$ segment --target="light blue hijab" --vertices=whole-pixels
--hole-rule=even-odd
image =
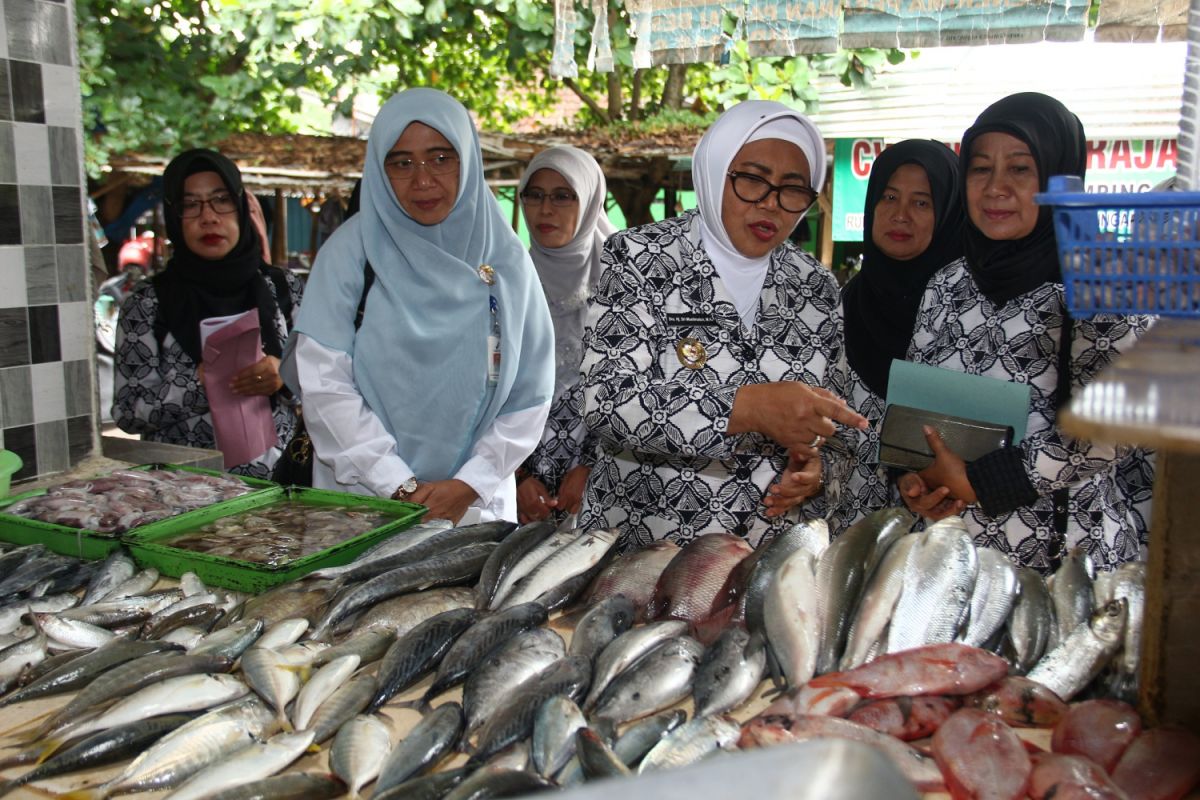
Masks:
[[[422,481],[452,478],[471,456],[472,447],[498,416],[536,407],[550,401],[554,382],[554,344],[549,312],[530,257],[506,221],[485,180],[477,131],[464,106],[441,91],[419,88],[400,92],[385,104],[374,121],[368,140],[359,213],[340,227],[318,253],[296,328],[328,348],[352,355],[354,380],[366,402],[396,440],[398,453]],[[401,208],[384,169],[384,159],[404,130],[415,121],[433,127],[449,140],[460,157],[459,191],[453,209],[443,222],[428,227],[415,221]],[[497,386],[487,386],[488,337],[491,325],[489,295],[498,301],[501,330],[501,369]],[[353,322],[362,291],[365,260],[371,263],[377,278],[369,291],[362,326],[356,332]],[[479,276],[480,265],[491,265],[496,281],[490,288]]]

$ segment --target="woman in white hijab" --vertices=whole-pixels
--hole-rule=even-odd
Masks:
[[[817,197],[826,173],[825,145],[818,130],[805,116],[779,103],[751,100],[726,111],[702,138],[694,153],[692,172],[699,207],[678,217],[616,234],[604,245],[602,276],[589,313],[583,367],[586,423],[599,442],[597,460],[588,481],[580,522],[585,528],[620,527],[627,547],[668,538],[682,545],[706,533],[731,533],[756,546],[800,519],[823,516],[828,505],[823,489],[845,473],[846,460],[822,446],[837,433],[835,422],[864,428],[867,422],[840,401],[846,379],[839,292],[831,273],[787,240]]]
[[[538,153],[531,161],[522,178],[518,190],[531,240],[530,253],[550,309],[555,339],[555,386],[550,415],[540,443],[518,472],[517,498],[520,523],[547,518],[554,513],[577,514],[590,468],[594,440],[588,435],[582,419],[582,395],[578,388],[588,299],[600,279],[602,243],[616,230],[606,217],[606,182],[600,166],[590,154],[571,146],[557,146]]]

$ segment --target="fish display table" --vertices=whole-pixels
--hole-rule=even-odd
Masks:
[[[1158,449],[1147,574],[1141,669],[1141,713],[1149,723],[1175,722],[1200,734],[1200,689],[1193,676],[1200,659],[1200,637],[1196,637],[1196,621],[1200,616],[1200,539],[1194,530],[1200,514],[1200,370],[1200,320],[1162,319],[1134,346],[1080,393],[1060,420],[1067,433],[1092,440],[1135,444]]]

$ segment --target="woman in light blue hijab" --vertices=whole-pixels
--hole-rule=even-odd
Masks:
[[[314,446],[314,487],[411,500],[429,506],[429,516],[459,520],[476,518],[516,520],[514,471],[535,446],[545,423],[554,385],[554,345],[550,316],[530,258],[504,218],[485,180],[477,131],[465,108],[446,94],[432,89],[409,89],[388,100],[375,120],[368,141],[360,212],[340,227],[318,254],[296,330],[296,366],[306,424]],[[354,326],[368,263],[375,276],[366,292],[361,327]]]

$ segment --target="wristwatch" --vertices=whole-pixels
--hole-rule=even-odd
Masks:
[[[401,484],[395,491],[392,496],[392,500],[405,500],[417,490],[418,486],[418,481],[414,475]]]

